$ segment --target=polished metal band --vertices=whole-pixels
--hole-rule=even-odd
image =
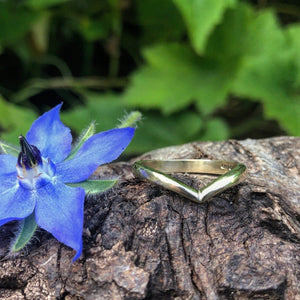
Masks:
[[[247,174],[247,169],[245,165],[237,162],[218,160],[194,159],[180,159],[176,160],[142,160],[134,163],[133,168],[134,173],[138,176],[146,179],[164,187],[198,203],[209,200],[210,199],[217,194],[239,183],[244,180]],[[165,173],[179,172],[186,173],[197,173],[221,175],[221,176],[199,190],[193,188]]]

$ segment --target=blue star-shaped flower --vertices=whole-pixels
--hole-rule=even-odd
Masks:
[[[128,145],[134,134],[134,128],[129,128],[114,129],[93,135],[88,139],[71,159],[66,159],[71,151],[72,136],[69,128],[62,123],[59,116],[61,104],[44,114],[34,122],[26,137],[20,136],[21,151],[18,158],[6,154],[0,156],[0,227],[11,220],[21,220],[34,213],[36,222],[40,227],[48,231],[58,240],[77,251],[73,261],[80,257],[82,249],[83,212],[85,190],[80,187],[71,187],[65,184],[86,181],[99,165],[110,162],[118,157]]]

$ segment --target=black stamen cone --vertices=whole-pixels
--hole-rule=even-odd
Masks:
[[[42,162],[40,151],[39,152],[38,148],[33,145],[30,145],[26,139],[23,135],[20,135],[19,138],[21,148],[21,152],[19,153],[18,162],[19,166],[24,166],[27,168],[32,168],[37,165],[37,164]]]

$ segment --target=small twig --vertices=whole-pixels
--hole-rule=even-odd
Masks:
[[[74,78],[66,77],[64,78],[41,79],[33,79],[31,82],[31,87],[34,88],[90,88],[88,87],[103,89],[103,88],[118,87],[124,87],[127,83],[127,79],[110,78],[112,79],[92,77]]]
[[[15,102],[21,102],[38,93],[43,90],[48,89],[56,89],[69,88],[73,89],[90,88],[98,89],[100,90],[110,88],[122,88],[126,86],[128,82],[128,80],[124,78],[112,78],[86,77],[79,78],[67,77],[56,77],[58,78],[44,79],[33,79],[29,81],[25,88],[24,88],[15,94],[11,97]]]

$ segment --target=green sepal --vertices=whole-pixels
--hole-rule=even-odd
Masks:
[[[105,191],[111,188],[116,184],[118,180],[116,179],[114,180],[87,180],[82,182],[76,183],[68,183],[67,185],[71,187],[82,187],[84,190],[85,188],[86,193],[93,194],[100,193]]]
[[[94,135],[95,131],[95,124],[93,121],[86,130],[84,130],[75,146],[72,150],[70,154],[69,155],[66,160],[68,160],[74,157],[79,150],[82,146],[90,137]]]
[[[15,147],[4,142],[0,141],[0,153],[8,154],[13,156],[17,157],[20,151]]]
[[[21,227],[18,234],[16,239],[11,249],[12,252],[16,252],[19,251],[25,247],[26,245],[30,240],[34,234],[37,228],[37,224],[35,220],[35,216],[34,211],[33,213],[21,221]]]

